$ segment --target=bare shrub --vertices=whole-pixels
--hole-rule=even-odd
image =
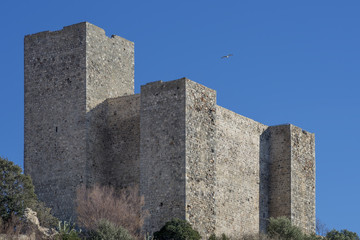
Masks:
[[[7,221],[0,219],[0,234],[4,234],[9,239],[17,239],[17,238],[20,234],[24,234],[29,236],[33,234],[35,234],[35,229],[33,225],[25,223],[22,219],[14,214],[13,213]]]
[[[1,233],[6,235],[9,236],[15,236],[19,235],[23,228],[23,225],[19,218],[13,214],[12,214],[10,218],[6,221],[1,220],[0,226],[1,228]]]
[[[77,213],[77,220],[79,224],[89,230],[95,230],[98,226],[100,220],[106,220],[117,226],[123,227],[129,231],[134,236],[138,238],[142,237],[141,235],[141,231],[144,221],[147,216],[147,213],[143,212],[142,209],[144,205],[144,198],[139,195],[139,190],[137,186],[130,187],[116,191],[112,186],[104,186],[96,185],[90,189],[83,186],[77,189],[76,209]]]
[[[319,219],[317,217],[316,222],[316,234],[320,236],[326,236],[326,235],[329,231],[329,230],[325,224]]]

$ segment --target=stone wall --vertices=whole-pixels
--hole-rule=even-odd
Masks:
[[[134,62],[133,43],[119,37],[108,38],[103,30],[91,24],[85,22],[65,27],[59,31],[34,34],[25,37],[25,136],[24,166],[26,174],[30,174],[33,179],[36,191],[40,199],[48,204],[59,218],[66,219],[74,216],[74,205],[75,191],[78,185],[86,181],[89,176],[88,170],[92,168],[88,160],[89,148],[96,155],[102,155],[105,149],[90,147],[91,141],[90,133],[94,132],[90,111],[107,99],[124,95],[133,94],[134,84]],[[100,152],[94,152],[96,148]]]
[[[268,217],[288,216],[294,224],[309,232],[315,231],[315,156],[314,135],[292,125],[266,126],[216,105],[216,91],[184,78],[168,82],[158,81],[141,86],[141,95],[134,95],[134,44],[117,36],[107,37],[102,29],[88,23],[79,23],[54,32],[43,32],[25,37],[25,173],[32,175],[38,197],[54,210],[55,215],[64,220],[75,216],[74,201],[76,188],[82,183],[111,185],[120,188],[132,185],[140,185],[140,192],[145,198],[145,208],[151,213],[143,228],[148,232],[157,231],[169,220],[175,217],[189,220],[204,238],[214,232],[236,237],[265,231]]]
[[[141,105],[140,128],[140,192],[145,198],[145,208],[149,211],[150,216],[145,223],[145,230],[148,232],[158,231],[165,223],[175,217],[185,219],[185,148],[185,79],[183,79],[164,83],[160,81],[147,84],[141,87]]]
[[[86,70],[86,105],[87,131],[86,135],[87,151],[87,184],[90,185],[95,183],[102,184],[115,183],[116,176],[109,178],[110,171],[121,171],[117,168],[113,169],[114,165],[118,165],[120,161],[125,161],[124,157],[127,153],[122,156],[112,151],[115,144],[113,139],[124,140],[121,138],[127,138],[123,132],[128,126],[124,124],[124,130],[121,129],[121,122],[128,118],[132,118],[135,110],[139,116],[139,104],[134,103],[138,108],[132,109],[133,105],[131,103],[133,98],[122,99],[117,101],[110,98],[115,98],[121,96],[134,94],[134,43],[115,35],[110,38],[106,36],[104,30],[96,26],[89,23],[84,23],[86,30],[86,66],[84,66]],[[135,158],[138,160],[138,153],[131,157],[125,157],[131,167]],[[115,184],[114,186],[128,185],[124,182]],[[117,110],[119,113],[117,116],[112,113]],[[129,103],[129,106],[124,106],[123,102]],[[133,150],[134,146],[139,146],[138,142],[130,149]],[[138,136],[133,136],[131,140],[138,138]],[[118,102],[119,106],[115,106],[114,102]],[[133,174],[139,171],[133,170]],[[114,123],[117,119],[119,123]],[[139,126],[139,118],[137,123]],[[113,128],[113,133],[110,128]]]
[[[208,238],[211,234],[215,232],[215,205],[216,177],[215,173],[216,151],[216,92],[202,85],[186,79],[186,101],[185,108],[186,114],[185,118],[186,148],[186,166],[185,170],[186,178],[186,218],[200,233],[203,237]]]
[[[86,68],[86,95],[87,111],[89,111],[108,98],[113,98],[126,95],[134,94],[134,43],[113,34],[111,38],[107,37],[104,30],[96,26],[89,23],[84,23],[86,26],[86,66],[82,66]]]
[[[291,218],[291,154],[290,129],[289,125],[280,125],[278,126],[273,126],[269,127],[270,141],[270,169],[269,176],[270,174],[269,183],[269,216],[275,218],[285,216]]]
[[[107,115],[108,119],[107,123],[108,143],[108,150],[107,154],[110,165],[108,166],[109,172],[107,179],[108,184],[120,188],[135,185],[139,186],[140,180],[140,110],[140,95],[131,95],[107,100],[108,104],[108,111]]]
[[[276,217],[285,216],[291,219],[292,223],[304,229],[305,231],[310,233],[315,231],[315,142],[314,135],[289,124],[270,127],[270,180],[269,185],[270,189],[269,194],[269,213],[270,217]]]
[[[260,230],[260,202],[268,203],[261,198],[261,185],[260,176],[261,172],[260,168],[261,156],[260,152],[261,136],[267,128],[267,126],[237,114],[224,108],[217,106],[217,128],[216,171],[217,175],[216,206],[216,231],[218,235],[224,233],[229,236],[238,237],[248,234],[257,234]]]
[[[260,135],[259,154],[260,158],[259,169],[259,192],[260,190],[259,197],[259,229],[261,233],[267,232],[267,228],[269,217],[270,217],[269,212],[269,188],[270,184],[269,180],[270,170],[270,142],[269,127]]]
[[[110,185],[116,188],[121,188],[133,185],[139,185],[140,174],[139,169],[140,130],[140,95],[131,95],[115,98],[107,99],[89,112],[88,113],[89,133],[87,137],[88,151],[88,167],[87,172],[89,176],[86,183],[90,186],[95,184],[106,185]]]
[[[295,126],[290,125],[291,139],[291,167],[292,171],[291,180],[291,186],[292,190],[291,199],[291,217],[294,224],[303,228],[306,232],[311,233],[315,231],[316,216],[315,215],[315,179],[316,175],[315,162],[315,138],[314,134],[305,131]]]
[[[73,202],[76,186],[84,181],[86,160],[86,100],[86,56],[86,28],[84,24],[79,24],[66,27],[62,31],[51,32],[43,32],[25,37],[25,62],[24,66],[25,84],[25,139],[24,162],[25,173],[32,177],[36,192],[40,200],[46,202],[48,206],[52,208],[57,217],[64,219],[73,214]]]

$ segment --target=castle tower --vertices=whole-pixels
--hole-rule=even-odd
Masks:
[[[149,210],[151,216],[145,224],[145,229],[150,232],[158,231],[166,222],[175,217],[189,220],[200,232],[202,236],[209,236],[215,229],[215,127],[216,95],[215,91],[184,78],[168,82],[154,82],[141,87],[140,148],[140,190],[145,198],[145,208]]]
[[[118,36],[107,37],[102,29],[85,22],[66,27],[59,31],[33,34],[25,37],[25,173],[31,175],[38,197],[54,210],[55,215],[64,221],[75,216],[74,202],[76,189],[80,184],[95,184],[110,185],[120,188],[132,185],[139,185],[141,194],[145,197],[145,208],[151,213],[144,226],[146,232],[156,232],[168,221],[175,217],[188,220],[206,239],[213,233],[219,235],[223,233],[235,238],[266,231],[267,220],[271,217],[287,216],[296,225],[308,232],[315,232],[315,142],[314,135],[292,125],[267,126],[217,105],[216,100],[216,91],[185,78],[167,82],[158,81],[141,86],[141,94],[134,94],[134,44]]]
[[[25,59],[24,63],[25,87],[25,136],[24,163],[25,173],[32,177],[38,197],[53,209],[56,216],[62,219],[68,219],[74,215],[74,201],[76,187],[80,184],[94,181],[92,172],[97,158],[102,157],[104,151],[101,145],[95,146],[96,141],[92,141],[91,135],[97,132],[97,126],[92,116],[95,108],[103,103],[105,99],[134,94],[134,44],[118,36],[106,37],[104,30],[89,23],[84,22],[66,27],[59,31],[39,33],[25,36]]]
[[[315,232],[315,156],[314,135],[292,125],[268,126],[242,116],[217,105],[215,91],[184,78],[168,82],[159,81],[147,84],[141,87],[140,106],[140,189],[145,198],[145,208],[149,210],[151,216],[144,226],[148,232],[156,231],[174,217],[188,220],[205,238],[214,233],[237,237],[266,231],[267,222],[270,217],[286,216],[296,225],[308,232]]]
[[[270,158],[269,171],[269,216],[274,218],[284,216],[289,218],[293,224],[300,227],[306,232],[311,233],[315,231],[315,224],[316,220],[315,211],[315,135],[290,124],[269,127],[269,154]]]

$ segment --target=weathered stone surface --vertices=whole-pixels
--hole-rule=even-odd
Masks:
[[[202,236],[208,238],[211,234],[215,232],[215,222],[216,220],[215,211],[216,171],[215,165],[216,157],[216,91],[187,79],[185,81],[186,85],[185,116],[185,131],[186,165],[185,169],[186,181],[186,217],[192,225],[196,227]]]
[[[289,125],[281,125],[277,126],[273,126],[269,128],[270,153],[270,157],[269,186],[269,215],[272,217],[291,216],[291,152],[290,129]]]
[[[76,185],[83,181],[85,175],[86,153],[86,44],[86,23],[65,27],[62,31],[52,32],[43,32],[25,37],[25,138],[24,164],[25,172],[31,176],[39,199],[46,202],[60,218],[66,218],[71,216],[73,211],[73,201]]]
[[[130,95],[116,98],[107,99],[89,112],[88,115],[89,133],[87,139],[87,151],[88,157],[87,172],[88,176],[87,184],[92,185],[96,183],[104,185],[111,185],[118,189],[132,185],[139,185],[140,177],[139,160],[140,138],[140,95]]]
[[[291,219],[294,224],[301,227],[305,231],[310,233],[315,231],[315,142],[314,135],[290,124],[275,126],[269,128],[270,140],[270,151],[269,210],[270,217],[274,217],[285,216]]]
[[[185,176],[185,158],[186,154],[185,147],[185,94],[186,88],[185,79],[163,83],[161,81],[148,84],[141,87],[141,105],[140,128],[140,192],[145,196],[145,208],[149,210],[150,216],[145,224],[145,228],[147,232],[153,232],[159,230],[166,222],[175,217],[185,219],[185,203],[186,205],[185,185],[186,181]]]
[[[86,111],[89,111],[108,98],[114,98],[126,95],[134,94],[134,43],[118,36],[113,35],[111,38],[107,37],[104,30],[98,27],[88,23],[85,23],[86,27],[86,66],[84,66],[86,71]]]
[[[92,115],[91,110],[107,99],[132,94],[134,87],[134,56],[133,43],[119,37],[108,38],[103,30],[91,24],[85,22],[66,27],[59,31],[34,34],[25,37],[25,137],[24,163],[25,173],[31,175],[39,199],[47,203],[53,210],[56,216],[63,219],[74,217],[74,202],[75,192],[78,185],[87,181],[92,162],[88,158],[89,148],[96,155],[105,150],[99,148],[94,152],[95,148],[91,146],[89,135],[94,132],[89,123]]]
[[[315,159],[315,139],[314,135],[290,124],[291,138],[291,167],[292,171],[291,180],[291,219],[294,224],[303,228],[308,233],[314,232],[316,220],[315,211],[315,182],[316,178]]]
[[[135,184],[140,186],[140,192],[145,198],[145,209],[151,213],[144,226],[146,232],[158,231],[166,222],[175,217],[186,219],[206,238],[212,233],[221,234],[237,237],[266,231],[268,217],[287,216],[297,225],[309,232],[315,231],[315,156],[314,135],[292,125],[267,126],[237,114],[217,105],[215,91],[185,78],[168,82],[157,81],[142,86],[140,95],[134,95],[134,54],[133,43],[116,36],[108,39],[102,29],[88,23],[79,23],[55,32],[44,32],[25,37],[25,172],[32,176],[39,198],[55,210],[55,215],[64,220],[74,215],[75,190],[81,184],[109,184],[119,188]]]
[[[216,174],[217,181],[216,202],[216,231],[218,234],[225,233],[237,237],[246,234],[255,234],[260,232],[260,203],[267,203],[266,199],[261,199],[262,193],[260,174],[261,173],[260,162],[267,159],[261,159],[261,136],[268,127],[259,123],[218,106],[217,109],[217,125]],[[261,218],[267,218],[267,211],[264,211],[265,215]]]

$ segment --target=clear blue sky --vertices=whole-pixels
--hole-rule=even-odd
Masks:
[[[200,0],[184,1],[144,1],[94,1],[66,0],[56,1],[0,0],[0,43],[0,155],[23,167],[23,36],[46,30],[58,30],[65,26],[84,21],[90,22],[106,30],[108,35],[116,34],[135,42],[135,86],[138,93],[140,85],[157,80],[166,81],[186,77],[216,90],[218,95],[218,104],[250,118],[268,125],[291,123],[316,134],[317,186],[317,217],[330,228],[346,229],[360,233],[360,156],[359,152],[360,126],[360,1],[351,0],[343,1],[322,0],[282,1],[241,1]],[[223,60],[219,58],[231,52],[233,57]]]

